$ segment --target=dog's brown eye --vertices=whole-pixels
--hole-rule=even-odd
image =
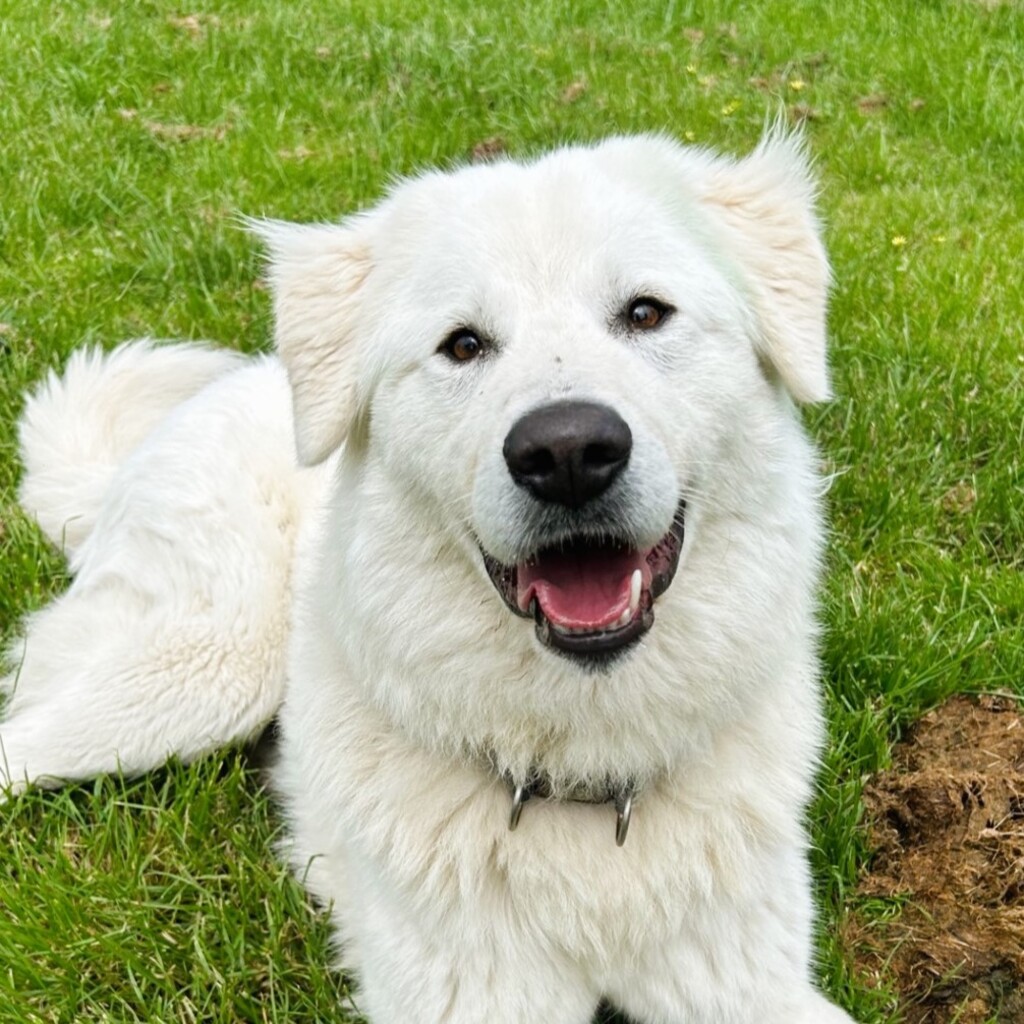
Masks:
[[[483,350],[483,344],[479,337],[469,330],[459,330],[450,335],[443,345],[442,350],[452,359],[459,362],[467,362],[479,356]]]
[[[630,328],[640,330],[649,330],[658,326],[670,311],[669,307],[654,299],[643,297],[633,301],[627,309],[627,321]]]

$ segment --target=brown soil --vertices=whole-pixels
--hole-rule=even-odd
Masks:
[[[894,767],[869,781],[864,793],[873,858],[858,890],[862,896],[906,900],[900,912],[883,923],[858,918],[849,934],[861,967],[871,976],[888,978],[898,992],[907,1024],[982,1024],[994,1020],[1004,1024],[1024,1024],[1024,716],[1018,704],[1006,697],[990,696],[974,700],[959,696],[923,717],[894,752]]]

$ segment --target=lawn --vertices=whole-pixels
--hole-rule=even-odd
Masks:
[[[133,335],[211,339],[252,352],[269,345],[269,313],[257,249],[238,224],[243,213],[326,220],[373,201],[396,175],[469,159],[477,147],[519,154],[611,133],[658,129],[695,143],[742,153],[778,113],[804,124],[821,179],[821,205],[837,279],[831,313],[835,400],[806,414],[823,453],[833,525],[823,602],[830,745],[812,818],[821,913],[821,983],[867,1024],[899,1020],[891,986],[852,970],[847,915],[895,912],[863,905],[852,890],[868,853],[859,825],[862,778],[888,763],[892,743],[909,723],[953,692],[1024,689],[1024,9],[1014,2],[758,2],[496,0],[212,3],[199,10],[152,2],[0,2],[0,636],[67,582],[62,560],[16,507],[17,456],[14,425],[23,391],[82,342],[109,345]],[[279,825],[246,755],[237,751],[131,782],[108,780],[56,794],[27,794],[0,809],[0,1021],[358,1021],[343,979],[330,973],[327,925],[271,856]]]

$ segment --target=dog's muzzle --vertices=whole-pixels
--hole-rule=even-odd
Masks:
[[[519,419],[506,437],[502,453],[512,479],[546,509],[557,507],[562,525],[550,542],[516,565],[505,565],[483,551],[484,564],[494,585],[512,612],[535,619],[537,639],[547,647],[590,663],[607,661],[633,644],[654,625],[654,600],[668,588],[677,569],[683,543],[685,503],[679,503],[671,528],[652,548],[636,549],[611,515],[594,517],[594,509],[629,462],[633,441],[629,426],[613,409],[592,402],[561,401],[537,408]],[[580,523],[577,533],[563,524]]]

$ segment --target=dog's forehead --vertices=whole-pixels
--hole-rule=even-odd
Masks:
[[[558,151],[532,163],[500,162],[427,175],[398,185],[380,211],[379,256],[438,269],[456,264],[472,267],[503,265],[563,271],[565,262],[585,258],[615,262],[616,255],[636,266],[639,254],[652,255],[688,245],[699,216],[681,183],[669,182],[640,144],[633,156],[600,148],[571,148]]]

